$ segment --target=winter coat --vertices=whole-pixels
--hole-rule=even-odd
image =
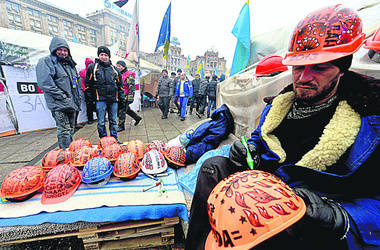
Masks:
[[[52,38],[49,48],[51,55],[39,59],[36,68],[36,74],[38,85],[44,93],[45,98],[48,108],[52,111],[61,111],[72,112],[80,110],[81,98],[83,94],[83,90],[79,80],[79,76],[75,67],[76,63],[72,59],[68,44],[64,39],[57,37]],[[60,47],[66,47],[69,51],[69,55],[63,60],[57,58],[55,51]]]
[[[206,79],[201,79],[199,89],[199,95],[204,96],[206,96],[206,92],[208,83],[209,81]]]
[[[206,93],[206,94],[209,98],[210,99],[215,99],[216,97],[216,91],[218,82],[214,80],[212,80],[207,84]]]
[[[87,70],[89,64],[94,63],[94,61],[90,58],[86,58],[85,61],[85,69],[81,69],[83,70],[79,71],[79,74],[81,78],[82,87],[85,92],[85,78]]]
[[[203,123],[195,130],[191,136],[190,142],[187,144],[186,157],[186,163],[189,164],[196,162],[202,155],[208,151],[216,148],[219,146],[220,142],[227,138],[230,133],[234,131],[234,121],[228,107],[224,103],[222,106],[214,111],[211,116],[211,120]]]
[[[125,98],[128,103],[132,103],[134,100],[134,96],[136,88],[135,83],[135,75],[133,72],[129,71],[128,71],[123,74],[127,76],[124,81],[123,79],[124,84],[125,94],[126,94]]]
[[[350,229],[347,235],[347,242],[350,249],[365,249],[371,245],[375,248],[380,246],[380,189],[378,185],[380,154],[379,144],[380,140],[380,80],[375,79],[351,72],[346,72],[342,78],[338,88],[338,95],[341,99],[329,124],[325,128],[317,145],[295,164],[281,165],[287,155],[282,150],[281,146],[271,133],[282,121],[293,103],[294,97],[291,84],[267,106],[262,113],[258,127],[252,134],[248,142],[255,145],[263,161],[260,166],[262,170],[271,172],[283,180],[291,187],[301,186],[306,187],[323,196],[337,201],[350,214]]]
[[[87,89],[88,87],[91,91],[92,97],[97,101],[116,102],[120,99],[124,99],[125,97],[124,90],[122,82],[122,77],[120,73],[116,67],[112,65],[111,61],[104,63],[97,58],[94,63],[89,65],[86,73],[86,77],[85,84]]]
[[[187,79],[184,83],[184,93],[185,97],[192,98],[193,94],[193,90],[191,82],[188,80]],[[181,83],[179,79],[176,85],[175,95],[176,97],[180,97],[180,87]]]
[[[157,89],[156,96],[165,97],[171,96],[173,92],[173,80],[167,76],[165,77],[161,77],[159,80]]]
[[[194,79],[192,82],[193,90],[193,94],[194,96],[198,96],[199,94],[200,81],[201,81],[200,79],[196,80],[198,79]]]

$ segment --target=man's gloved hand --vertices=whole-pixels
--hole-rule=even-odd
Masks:
[[[241,171],[248,170],[249,168],[246,157],[247,155],[247,151],[246,149],[240,140],[237,140],[232,144],[229,155],[230,162],[235,166],[232,167],[236,168],[236,171]],[[254,163],[254,168],[258,167],[260,163],[260,158],[254,145],[248,143],[248,148],[249,150]]]
[[[349,228],[349,218],[347,213],[337,202],[320,196],[310,190],[303,188],[294,188],[293,190],[298,196],[302,198],[306,205],[306,212],[302,219],[287,229],[288,232],[299,239],[306,240],[318,239],[323,240],[338,240],[344,238]]]

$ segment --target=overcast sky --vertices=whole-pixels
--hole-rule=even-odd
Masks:
[[[236,44],[236,39],[231,32],[238,15],[246,0],[172,0],[172,14],[171,18],[172,36],[176,36],[181,44],[182,52],[186,58],[189,54],[192,60],[198,55],[203,55],[207,49],[213,48],[219,51],[219,55],[227,60],[227,68],[230,68]],[[287,23],[294,24],[307,13],[317,8],[336,3],[343,3],[350,7],[357,8],[359,4],[375,2],[378,0],[311,0],[250,0],[251,32],[251,39],[256,35]],[[156,44],[163,16],[168,6],[170,0],[139,0],[140,14],[140,49],[145,52],[153,52]],[[104,8],[104,0],[49,0],[52,4],[83,16],[98,9]],[[131,0],[122,8],[131,13],[136,0]]]

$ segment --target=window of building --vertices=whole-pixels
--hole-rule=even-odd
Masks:
[[[8,17],[9,21],[14,21],[14,17],[12,13],[8,13]]]
[[[57,17],[47,14],[47,17],[48,21],[55,23],[59,22],[58,21]]]
[[[78,24],[78,31],[82,32],[86,32],[86,27],[85,27],[82,25]]]
[[[41,22],[37,20],[31,19],[30,18],[30,22],[31,28],[36,27],[37,28],[41,28]]]
[[[23,27],[19,26],[13,24],[11,24],[8,26],[12,29],[17,30],[22,30],[22,28]]]
[[[18,4],[7,0],[6,3],[6,4],[8,11],[12,11],[12,10],[18,13],[19,13],[20,7],[20,5]]]
[[[15,13],[14,17],[14,21],[20,23],[21,23],[21,16],[20,15],[16,15]]]
[[[30,16],[40,17],[40,11],[33,9],[28,7],[28,12]]]
[[[95,37],[96,33],[96,30],[92,29],[89,29],[90,35],[94,35]]]
[[[90,43],[92,46],[96,46],[96,37],[90,37]]]
[[[58,31],[58,26],[54,25],[48,24],[49,31],[52,32],[57,33]]]
[[[73,23],[69,21],[65,20],[63,20],[63,22],[64,26],[70,28],[70,29],[73,28]]]

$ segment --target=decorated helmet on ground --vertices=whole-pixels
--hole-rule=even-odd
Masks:
[[[292,66],[317,64],[332,61],[355,53],[362,45],[364,41],[365,35],[362,31],[362,22],[356,10],[348,8],[338,4],[338,5],[326,7],[313,12],[309,14],[303,19],[298,24],[293,32],[292,38],[287,52],[282,64]]]
[[[116,160],[120,154],[124,153],[124,151],[121,145],[119,144],[111,144],[102,150],[101,155],[101,156],[106,158],[110,161],[112,162],[116,161]]]
[[[67,151],[64,149],[55,149],[46,153],[42,160],[41,165],[45,172],[49,172],[52,168],[57,166],[58,165],[68,163],[69,159]]]
[[[141,164],[141,170],[146,174],[151,174],[153,175],[161,173],[167,170],[167,163],[164,157],[159,151],[155,150],[151,150],[145,154]]]
[[[114,167],[113,172],[115,176],[124,179],[132,179],[136,177],[141,168],[141,165],[135,154],[130,152],[120,154],[115,163]]]
[[[108,146],[114,144],[118,144],[118,142],[115,137],[110,136],[106,136],[101,138],[100,139],[98,143],[98,149],[101,150],[102,150]]]
[[[87,139],[83,138],[78,138],[80,139],[76,139],[70,143],[68,150],[71,154],[72,153],[80,149],[85,146],[92,147],[92,146],[91,142]]]
[[[68,164],[61,164],[54,168],[48,173],[44,183],[44,188],[43,193],[41,199],[41,204],[54,204],[66,201],[68,199],[74,194],[80,184],[81,180],[81,173],[74,167]]]
[[[140,140],[134,139],[130,141],[129,141],[126,148],[127,152],[135,153],[138,160],[142,159],[143,158],[146,151],[145,148],[145,144]]]
[[[10,201],[23,201],[32,197],[36,192],[42,188],[44,183],[45,177],[45,171],[41,167],[35,166],[26,166],[14,170],[6,176],[2,183],[0,191],[0,196]]]
[[[283,59],[281,56],[277,55],[269,55],[267,56],[266,56],[257,64],[255,73],[254,75],[258,77],[279,72],[287,71],[288,67],[282,64]]]
[[[95,157],[99,156],[99,154],[98,150],[92,147],[84,146],[81,149],[77,150],[71,154],[70,160],[70,164],[73,166],[78,167],[82,167],[91,159]]]
[[[371,49],[377,51],[380,51],[380,28],[378,28],[378,29],[374,35],[373,34],[372,38],[366,40],[365,43],[364,48],[367,49]]]
[[[108,181],[111,175],[113,170],[113,166],[110,161],[106,158],[102,157],[96,157],[91,159],[84,165],[83,172],[82,182],[89,184],[96,184],[99,186],[105,185]]]
[[[151,150],[156,150],[162,153],[165,151],[166,147],[166,146],[165,142],[164,142],[160,140],[154,140],[148,144],[146,148],[146,152],[149,152]]]
[[[302,199],[295,194],[284,182],[275,176],[266,172],[253,170],[249,170],[231,175],[217,184],[210,194],[207,203],[207,208],[209,217],[209,221],[212,229],[206,241],[205,249],[246,249],[250,249],[263,241],[284,230],[302,218],[306,211],[306,207]]]
[[[177,146],[174,146],[167,148],[164,154],[164,155],[168,162],[170,167],[177,169],[181,167],[185,166],[186,158],[186,154],[185,150],[181,147]]]

